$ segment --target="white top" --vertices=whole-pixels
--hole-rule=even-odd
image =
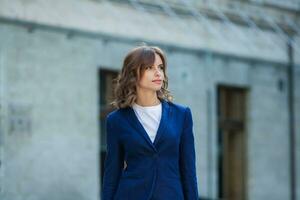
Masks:
[[[143,126],[152,142],[153,143],[156,136],[160,121],[162,112],[162,107],[161,103],[157,105],[153,106],[141,106],[135,103],[132,106],[133,109],[137,117]]]

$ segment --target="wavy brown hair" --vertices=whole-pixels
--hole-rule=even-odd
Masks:
[[[155,54],[158,54],[162,60],[164,77],[163,84],[161,88],[157,93],[157,97],[161,100],[172,101],[173,97],[168,89],[167,90],[168,84],[168,78],[166,72],[166,58],[163,51],[159,47],[143,45],[144,46],[139,46],[134,48],[130,51],[128,53],[124,59],[122,69],[118,76],[114,81],[114,99],[111,103],[114,107],[119,108],[123,108],[131,106],[135,102],[137,98],[137,84],[142,76],[147,66],[153,66],[155,59]]]

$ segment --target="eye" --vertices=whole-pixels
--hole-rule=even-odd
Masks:
[[[148,66],[147,65],[146,70],[151,69],[152,69],[152,66]]]

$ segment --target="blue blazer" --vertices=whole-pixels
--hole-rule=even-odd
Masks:
[[[135,114],[133,109],[129,107],[116,110],[108,114],[106,120],[107,148],[107,152],[104,165],[104,172],[101,196],[103,200],[197,200],[198,196],[195,161],[195,155],[192,114],[190,108],[162,100],[162,114],[161,119],[155,139],[153,143]],[[125,160],[127,167],[123,168]]]

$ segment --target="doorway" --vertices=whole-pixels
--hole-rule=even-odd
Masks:
[[[246,200],[247,196],[246,192],[247,174],[247,133],[246,129],[247,97],[247,89],[222,85],[218,85],[217,89],[218,135],[218,158],[219,190],[219,195],[220,199],[233,200]]]

